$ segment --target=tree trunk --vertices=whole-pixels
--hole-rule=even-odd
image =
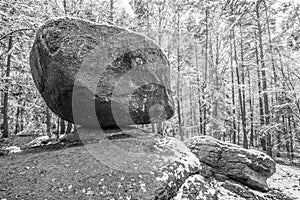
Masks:
[[[158,134],[163,135],[163,123],[161,122],[157,123],[156,122],[157,132]]]
[[[60,119],[61,118],[57,117],[57,125],[56,134],[57,138],[59,138],[60,130]]]
[[[180,75],[181,71],[180,66],[180,23],[179,25],[180,19],[179,10],[177,10],[177,74],[177,109],[178,116],[179,132],[180,138],[182,141],[184,140],[182,126],[181,114],[180,101]]]
[[[264,1],[265,13],[266,17],[266,21],[268,34],[269,50],[269,54],[271,55],[271,59],[273,75],[273,86],[275,90],[275,102],[279,101],[278,100],[277,90],[276,89],[278,85],[277,84],[277,76],[275,68],[275,62],[273,52],[273,47],[271,34],[270,27],[268,11],[268,7],[267,6],[266,1]],[[275,117],[277,121],[279,120],[277,116],[275,116]]]
[[[110,0],[110,7],[109,20],[108,19],[109,23],[109,24],[113,24],[113,19],[114,21],[113,17],[114,9],[114,0]]]
[[[242,85],[242,94],[240,98],[241,114],[242,123],[243,137],[243,147],[246,149],[248,149],[248,139],[247,134],[246,119],[245,94],[245,87],[244,89],[245,83],[245,74],[244,70],[245,66],[244,65],[244,57],[243,42],[243,38],[242,25],[240,25],[241,41],[240,40],[241,56],[241,65],[240,65],[242,69],[241,77]],[[239,83],[239,77],[238,79],[239,88],[239,92],[240,94],[241,86]],[[238,71],[237,74],[238,76]]]
[[[235,88],[234,77],[233,60],[233,50],[232,43],[233,31],[231,28],[230,33],[230,57],[231,75],[231,83],[232,101],[232,133],[233,138],[232,140],[235,145],[236,143],[236,119],[235,102]]]
[[[288,118],[288,122],[289,134],[288,132],[289,136],[290,152],[290,159],[293,160],[294,158],[294,147],[293,132],[291,122],[291,116],[289,113]]]
[[[69,134],[71,132],[72,128],[72,123],[68,122],[67,125],[66,134]]]
[[[47,130],[47,134],[50,138],[51,136],[51,114],[49,110],[48,106],[46,106],[46,118]]]
[[[18,104],[16,114],[15,130],[15,135],[18,133],[20,128],[19,123],[20,109],[21,104],[20,106],[20,100],[18,100]]]
[[[241,87],[242,87],[241,84],[240,78],[239,65],[237,55],[236,43],[235,36],[235,31],[233,27],[233,48],[234,52],[235,68],[237,80],[238,88],[239,105],[240,109],[240,115],[242,123],[241,126],[242,124],[243,135],[245,136],[246,135],[246,131],[245,126],[246,126],[245,121],[244,107],[243,103],[243,99]],[[243,142],[243,146],[244,148],[248,148],[248,145],[244,145],[248,143],[246,143]],[[240,143],[240,139],[238,136],[238,144]],[[246,136],[246,140],[244,136],[244,140],[247,142],[247,138]],[[240,66],[242,66],[242,63],[241,64]],[[239,136],[239,131],[238,134]],[[242,62],[242,60],[240,61]],[[240,129],[240,126],[239,127]]]
[[[24,110],[26,103],[26,101],[23,101],[22,107],[20,111],[20,121],[21,119],[20,126],[20,131],[24,130],[24,122],[25,124],[24,120],[24,116],[25,108]]]
[[[257,25],[258,31],[259,46],[260,54],[260,59],[262,74],[262,82],[263,88],[262,86],[263,92],[264,106],[265,120],[265,124],[268,125],[269,125],[270,121],[269,108],[269,103],[267,91],[267,85],[266,70],[264,58],[264,53],[262,37],[262,29],[260,21],[260,15],[259,11],[261,0],[258,0],[256,6]],[[272,157],[272,140],[271,135],[268,131],[266,138],[267,154]]]
[[[18,98],[18,99],[16,115],[15,128],[15,136],[20,130],[20,124],[19,122],[20,120],[19,121],[21,110],[22,108],[23,110],[21,100],[20,96]],[[18,92],[19,94],[17,95],[22,95],[21,94],[22,90],[21,86],[18,86]],[[18,75],[20,75],[19,73]]]
[[[199,131],[201,136],[203,133],[203,126],[202,128],[203,123],[202,108],[202,99],[201,90],[200,73],[198,61],[198,57],[197,44],[195,44],[195,57],[197,73],[197,85],[198,97],[199,113]]]
[[[67,15],[67,4],[66,0],[63,0],[64,14],[66,17]]]
[[[194,110],[193,105],[193,89],[191,84],[191,80],[189,78],[189,96],[190,110],[189,108],[190,114],[190,118],[189,116],[190,122],[190,126],[192,126],[193,128],[194,124],[194,120],[193,122],[194,117],[192,116],[194,116],[193,111]]]
[[[240,111],[238,111],[237,116],[238,116],[237,123],[237,145],[240,145],[240,115],[241,117]]]
[[[250,76],[250,70],[249,68],[248,75],[248,79],[249,93],[248,91],[249,95],[249,102],[250,118],[250,138],[249,145],[253,147],[254,147],[254,129],[253,131],[254,127],[254,111],[253,107],[254,109],[253,102],[254,104],[254,99],[252,91],[252,86]]]
[[[221,134],[219,129],[218,118],[218,111],[219,107],[218,96],[215,96],[213,102],[213,113],[212,113],[214,121],[212,123],[213,131],[213,137],[217,139],[221,139]],[[218,80],[219,82],[218,74],[219,56],[219,36],[217,32],[216,34],[216,60],[213,72],[214,76],[213,79],[214,91],[217,92],[218,90]]]
[[[61,119],[60,122],[60,135],[66,134],[65,133],[65,120]]]
[[[206,135],[206,131],[207,117],[207,105],[205,101],[205,89],[207,86],[208,68],[208,52],[209,46],[208,48],[209,38],[208,21],[209,12],[208,8],[206,8],[205,13],[205,24],[206,28],[205,39],[205,61],[204,76],[204,80],[202,88],[202,99],[204,103],[203,110],[203,135]]]
[[[8,79],[6,79],[5,84],[6,82],[6,86],[4,94],[3,105],[3,133],[2,137],[4,138],[8,138],[9,134],[8,125],[8,86]],[[6,73],[6,78],[8,78],[10,77],[11,65],[11,61],[12,57],[11,53],[10,53],[7,58]],[[13,40],[12,36],[9,37],[8,46],[8,53],[12,48]]]
[[[161,47],[162,31],[161,33],[162,19],[162,15],[161,17],[162,13],[161,6],[159,6],[159,20],[158,27],[159,25],[158,30],[158,43],[159,47]],[[165,122],[159,122],[156,124],[157,132],[158,133],[160,134],[163,135],[163,128],[164,124],[163,123]],[[110,0],[112,1],[114,0]]]
[[[258,45],[256,39],[255,39],[255,52],[257,68],[257,77],[259,98],[259,104],[260,122],[260,126],[263,127],[265,123],[264,115],[264,111],[262,95],[261,78],[261,70],[259,66],[259,58]],[[260,137],[260,142],[263,150],[266,151],[266,142],[264,137]],[[255,32],[255,38],[257,37],[257,34]]]
[[[290,141],[289,136],[290,136],[289,132],[288,121],[286,114],[285,113],[283,118],[284,128],[284,139],[286,151],[286,157],[290,159],[290,152],[291,154],[290,147]]]
[[[156,131],[155,124],[156,123],[151,123],[152,134],[153,133],[158,133]]]

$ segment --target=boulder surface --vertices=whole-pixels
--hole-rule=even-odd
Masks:
[[[199,158],[200,162],[207,166],[204,167],[207,175],[212,175],[218,179],[221,180],[231,179],[241,183],[253,189],[256,189],[262,191],[267,191],[268,188],[266,180],[276,172],[276,165],[275,161],[264,153],[254,150],[249,150],[245,149],[233,144],[227,143],[221,141],[208,136],[197,136],[188,141],[187,145],[195,155]]]
[[[68,121],[86,126],[98,127],[100,122],[101,127],[113,127],[134,124],[147,124],[153,121],[160,121],[171,118],[174,114],[173,101],[170,93],[169,72],[169,62],[164,54],[157,45],[148,38],[115,26],[101,25],[79,19],[69,18],[63,18],[48,21],[37,30],[36,37],[30,55],[30,65],[34,81],[39,91],[51,110],[60,117]]]
[[[176,197],[175,195],[174,200],[200,200],[198,199],[205,200],[290,200],[294,199],[287,196],[278,190],[271,190],[267,192],[261,192],[250,188],[237,182],[231,180],[221,181],[214,178],[213,177],[207,178],[199,174],[196,174],[189,177],[178,191]]]
[[[138,129],[125,129],[121,130],[113,129],[105,130],[105,134],[101,134],[99,129],[85,128],[79,128],[78,133],[85,146],[77,146],[54,151],[49,151],[32,154],[12,155],[15,156],[9,164],[6,160],[0,160],[0,166],[7,169],[6,173],[0,173],[1,184],[0,196],[9,199],[72,199],[131,200],[168,200],[176,196],[178,190],[189,176],[198,172],[200,165],[199,161],[193,153],[181,142],[174,138],[165,137]]]
[[[121,130],[117,129],[102,130],[83,127],[78,129],[79,136],[85,146],[75,146],[48,151],[46,146],[42,147],[39,153],[25,150],[21,154],[4,156],[0,157],[0,167],[6,173],[0,173],[0,196],[9,199],[53,199],[57,200],[72,199],[131,200],[246,200],[292,200],[277,190],[271,189],[266,192],[258,191],[230,176],[222,180],[215,174],[218,170],[200,162],[197,156],[199,152],[192,153],[190,149],[177,139],[153,134],[143,130],[130,128]],[[236,151],[231,155],[240,154],[246,155],[244,151]],[[193,140],[195,145],[200,142],[205,140]],[[253,157],[260,157],[263,155],[255,153]],[[210,157],[217,156],[213,152]]]

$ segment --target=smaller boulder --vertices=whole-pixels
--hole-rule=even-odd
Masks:
[[[185,182],[178,191],[176,197],[175,195],[174,200],[195,200],[193,199],[210,200],[214,199],[221,200],[280,200],[293,200],[281,192],[276,190],[271,190],[267,192],[261,192],[253,190],[247,187],[235,182],[230,180],[224,181],[219,181],[214,178],[204,178],[201,174],[196,174],[187,178]]]
[[[213,175],[215,178],[224,180],[229,179],[236,181],[253,189],[261,191],[268,191],[267,178],[271,177],[276,171],[276,166],[275,161],[264,153],[259,151],[253,150],[248,150],[233,144],[226,143],[213,138],[208,136],[198,136],[191,139],[187,142],[187,145],[195,155],[199,158],[200,162],[207,165],[206,170],[210,170],[205,174]]]

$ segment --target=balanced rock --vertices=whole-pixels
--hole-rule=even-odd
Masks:
[[[134,124],[146,124],[155,121],[160,121],[171,118],[174,114],[173,101],[171,96],[169,78],[169,63],[165,55],[155,43],[144,36],[113,26],[96,24],[79,19],[69,18],[61,18],[47,22],[37,30],[36,37],[30,55],[30,64],[34,81],[39,91],[51,110],[60,117],[68,121],[86,126],[113,127]]]
[[[249,150],[245,149],[233,144],[226,143],[208,136],[197,136],[188,141],[187,145],[195,155],[199,158],[200,162],[206,165],[205,170],[208,175],[212,175],[218,179],[223,180],[230,179],[236,181],[253,189],[256,189],[262,191],[267,191],[268,188],[266,180],[276,172],[276,164],[272,158],[261,152],[254,150]]]

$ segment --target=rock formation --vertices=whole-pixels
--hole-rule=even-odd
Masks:
[[[256,181],[251,170],[242,171],[241,165],[247,166],[253,170],[255,175],[265,177],[274,173],[274,162],[267,156],[260,152],[245,150],[240,147],[217,141],[210,137],[195,137],[187,142],[187,146],[177,139],[153,134],[138,129],[128,128],[122,130],[110,129],[103,130],[106,134],[99,134],[100,129],[79,128],[78,133],[84,145],[55,151],[46,151],[38,154],[14,155],[10,162],[2,162],[3,166],[9,164],[6,168],[6,173],[0,173],[0,179],[7,185],[3,186],[10,189],[0,191],[0,195],[13,199],[17,196],[22,199],[62,199],[97,199],[110,200],[114,199],[133,200],[246,200],[292,200],[279,191],[267,188],[267,184],[263,188],[254,186],[250,180]],[[220,156],[224,157],[230,153],[228,164]],[[224,171],[225,167],[229,169],[228,173]],[[26,173],[24,173],[24,166],[26,166]],[[221,147],[222,153],[218,152]],[[231,161],[237,163],[232,165]],[[271,169],[266,169],[267,165]],[[244,177],[249,178],[244,181]],[[241,175],[236,174],[240,171]]]
[[[212,199],[225,200],[229,199],[236,200],[259,200],[284,199],[286,200],[291,199],[280,192],[280,191],[269,189],[266,180],[276,172],[275,161],[271,158],[262,152],[253,150],[247,150],[239,146],[220,141],[208,136],[198,136],[192,138],[185,143],[189,148],[198,158],[201,164],[199,172],[190,176],[185,182],[179,190],[174,200],[190,200],[199,199],[208,200]]]
[[[253,150],[248,150],[241,148],[237,145],[226,143],[211,137],[203,136],[198,136],[200,137],[195,137],[190,140],[187,145],[191,150],[199,159],[202,163],[206,165],[205,170],[207,174],[212,174],[217,178],[221,180],[231,179],[241,183],[253,189],[256,189],[262,191],[268,191],[267,178],[274,174],[276,170],[276,165],[272,158],[261,152]]]
[[[171,118],[174,113],[172,98],[170,94],[169,73],[169,64],[167,58],[156,44],[144,36],[113,26],[96,24],[79,19],[67,18],[62,18],[49,21],[39,28],[30,55],[30,64],[34,81],[39,91],[51,110],[60,117],[68,121],[86,126],[93,126],[110,127],[134,124],[146,124],[152,121],[159,121]]]
[[[40,159],[45,159],[33,173],[29,167],[27,174],[31,173],[44,174],[38,182],[31,182],[21,190],[27,193],[17,195],[27,200],[29,192],[32,199],[40,199],[46,196],[38,196],[40,190],[48,191],[49,180],[61,179],[60,190],[51,191],[51,198],[58,199],[69,199],[73,197],[86,200],[86,195],[94,199],[163,200],[192,200],[196,199],[209,200],[227,199],[240,200],[260,200],[289,199],[278,191],[269,189],[266,180],[275,173],[275,163],[270,157],[259,151],[249,150],[208,137],[202,136],[195,137],[189,140],[185,144],[175,138],[152,134],[138,129],[98,129],[85,127],[90,126],[113,127],[131,124],[143,124],[171,118],[174,112],[172,99],[170,95],[169,74],[169,65],[166,58],[157,45],[147,38],[120,28],[106,25],[99,25],[77,19],[64,18],[49,21],[38,30],[30,57],[30,63],[35,83],[50,109],[63,119],[83,125],[78,131],[78,135],[85,146],[72,148],[64,150],[62,154],[55,154],[55,159],[62,161],[55,164],[55,169],[46,173],[41,170],[54,168],[53,163],[45,158],[50,154],[46,154]],[[74,183],[82,193],[71,192],[70,182]],[[9,182],[11,179],[8,174],[0,178]],[[65,169],[65,165],[72,166],[73,170]],[[79,178],[78,171],[84,175],[78,180],[73,177]],[[33,164],[29,158],[27,165]],[[63,187],[69,189],[62,193]],[[80,188],[91,185],[88,189]],[[15,180],[12,185],[19,182]]]

